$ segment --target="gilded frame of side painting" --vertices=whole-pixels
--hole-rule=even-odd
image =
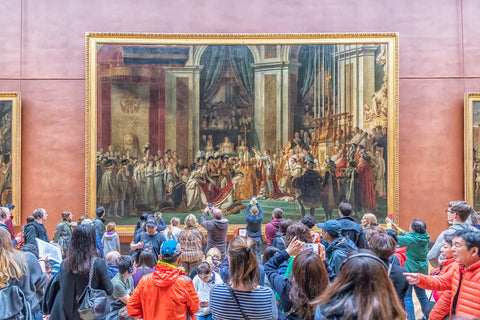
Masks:
[[[170,148],[188,167],[201,155],[203,134],[225,154],[229,143],[245,141],[245,145],[253,145],[281,153],[282,147],[291,146],[297,131],[310,137],[311,153],[318,168],[329,163],[340,145],[343,149],[353,139],[357,139],[355,146],[364,138],[375,144],[373,134],[383,135],[383,146],[371,147],[372,157],[384,157],[384,193],[374,193],[384,199],[383,214],[393,214],[398,223],[398,128],[399,91],[398,86],[398,33],[318,34],[146,34],[86,33],[86,210],[92,218],[99,205],[101,182],[96,176],[104,173],[99,170],[97,159],[117,158],[119,168],[122,159],[136,152],[140,158],[148,150],[146,164],[157,151],[160,158]],[[222,134],[217,137],[218,123],[211,124],[212,114],[221,119],[224,107],[229,104],[240,111],[223,114]],[[226,49],[231,70],[221,69],[221,79],[215,78],[218,73],[212,65],[218,66]],[[239,54],[240,48],[247,51],[249,61],[240,65],[232,57]],[[122,234],[131,234],[133,223],[124,224],[119,220],[117,230]],[[126,122],[120,119],[142,112],[147,114]],[[127,140],[135,146],[127,155]],[[112,206],[117,214],[120,209],[121,203]],[[202,82],[202,71],[211,82]],[[240,118],[238,127],[233,124],[236,117]],[[149,79],[149,87],[145,87],[145,79]],[[227,81],[237,81],[234,87]]]
[[[464,100],[464,162],[465,192],[465,200],[478,212],[480,208],[480,93],[465,93]]]
[[[13,203],[15,207],[13,214],[13,226],[21,226],[21,94],[17,92],[0,92],[0,156],[0,175],[1,201],[2,205],[9,203]]]

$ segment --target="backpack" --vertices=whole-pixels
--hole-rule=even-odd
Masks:
[[[0,319],[3,320],[11,319],[26,320],[32,320],[32,314],[30,302],[26,298],[23,292],[17,284],[10,283],[5,287],[0,290],[0,301],[3,301],[0,304]]]

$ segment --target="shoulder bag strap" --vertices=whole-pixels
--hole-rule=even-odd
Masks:
[[[93,258],[91,264],[89,272],[89,278],[88,287],[91,287],[92,277],[93,279],[94,263],[96,258]]]
[[[228,289],[230,294],[234,301],[237,305],[240,311],[241,312],[244,319],[245,320],[250,320],[250,319],[241,308],[239,304],[238,300],[231,286],[227,286]]]

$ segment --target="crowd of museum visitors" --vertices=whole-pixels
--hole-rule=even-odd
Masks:
[[[305,215],[301,221],[284,220],[282,209],[275,208],[268,219],[259,201],[253,197],[244,213],[246,228],[235,229],[235,235],[227,242],[229,222],[220,209],[213,206],[205,207],[199,223],[194,214],[187,215],[181,227],[179,218],[172,218],[168,227],[160,213],[141,215],[127,253],[122,254],[116,224],[105,222],[105,208],[99,207],[93,220],[84,215],[75,223],[73,213],[64,211],[52,238],[45,227],[49,213],[43,208],[35,209],[20,233],[14,234],[11,222],[14,206],[10,203],[0,209],[0,319],[302,319],[416,319],[412,293],[416,293],[421,309],[416,311],[425,319],[475,319],[480,317],[480,238],[477,213],[464,201],[453,201],[448,204],[444,218],[451,225],[434,240],[429,237],[426,221],[414,219],[405,231],[389,218],[380,227],[374,214],[366,213],[359,223],[352,217],[352,206],[345,202],[338,206],[338,218],[316,224],[313,216]],[[430,241],[435,242],[429,250]]]

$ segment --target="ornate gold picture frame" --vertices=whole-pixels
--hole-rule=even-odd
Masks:
[[[0,92],[0,187],[1,203],[3,206],[7,203],[11,203],[15,205],[13,216],[13,225],[17,226],[21,225],[21,97],[20,93],[14,92]]]
[[[465,191],[465,199],[476,211],[480,211],[480,93],[465,93],[464,102],[464,163]]]
[[[294,203],[299,194],[292,185],[294,162],[282,162],[282,150],[297,148],[295,160],[306,170],[309,160],[313,169],[320,173],[323,190],[316,201],[301,200],[302,206],[319,208],[324,211],[324,219],[342,201],[353,201],[353,183],[341,189],[345,179],[362,179],[363,162],[369,162],[371,176],[363,185],[369,185],[368,192],[358,191],[357,198],[362,201],[357,213],[376,212],[379,219],[393,213],[398,223],[398,33],[324,34],[134,34],[86,33],[86,210],[92,217],[97,206],[106,206],[110,218],[118,223],[120,232],[129,232],[141,211],[155,212],[166,198],[183,180],[178,168],[198,169],[198,158],[221,158],[217,173],[208,172],[220,191],[193,199],[189,195],[188,176],[184,180],[184,202],[188,212],[200,212],[206,201],[218,206],[225,205],[224,212],[235,211],[222,196],[236,195],[238,203],[248,204],[248,199],[237,194],[259,195],[269,200],[281,199]],[[242,172],[241,183],[233,179],[220,180],[230,174],[221,172],[227,166],[235,176],[234,164],[245,158],[258,158],[254,166],[259,178],[250,189],[245,184],[246,171]],[[147,175],[157,172],[156,165],[167,152],[176,165],[170,170],[165,162],[158,166],[170,172],[174,185],[167,185],[168,177],[164,174],[165,184],[159,187]],[[137,191],[132,192],[126,181],[133,179],[138,172]],[[267,173],[270,164],[261,159],[268,151],[274,172]],[[243,223],[237,214],[231,217],[231,223]],[[300,208],[294,204],[292,208],[298,215]],[[204,193],[212,192],[210,184]],[[141,162],[142,169],[134,172]],[[309,154],[310,160],[300,156]],[[308,150],[299,150],[307,144]],[[142,178],[144,185],[138,189]],[[328,170],[331,179],[325,176]]]

